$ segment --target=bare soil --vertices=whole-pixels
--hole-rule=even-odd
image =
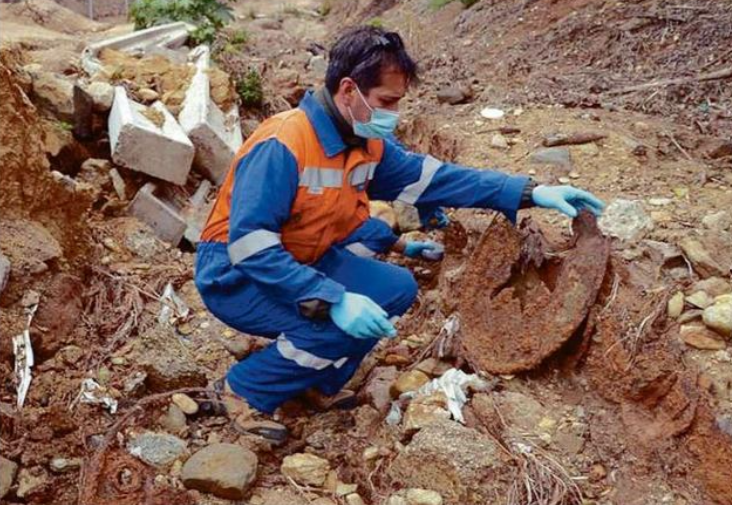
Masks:
[[[380,504],[407,487],[437,487],[448,504],[731,504],[732,490],[732,410],[730,352],[697,350],[679,340],[679,323],[666,316],[666,301],[677,289],[690,293],[700,276],[682,260],[670,265],[646,242],[622,243],[602,237],[586,215],[575,222],[543,210],[521,211],[518,232],[490,210],[451,210],[452,226],[426,235],[446,244],[446,258],[438,264],[392,256],[389,260],[411,267],[422,288],[418,302],[399,323],[399,338],[376,347],[351,382],[362,403],[354,410],[320,412],[304,399],[287,404],[280,415],[293,434],[286,446],[274,449],[256,438],[239,434],[222,416],[189,416],[180,435],[192,451],[218,441],[240,444],[258,453],[258,477],[245,500],[260,504],[347,503],[333,488],[296,485],[279,471],[284,456],[305,451],[327,458],[340,481],[356,484],[365,503]],[[732,266],[730,230],[709,230],[701,221],[713,212],[732,208],[731,157],[710,155],[730,136],[730,79],[697,79],[732,65],[731,11],[725,1],[609,3],[597,0],[482,1],[465,10],[458,1],[436,10],[424,2],[337,2],[325,18],[312,14],[319,4],[302,0],[286,6],[260,1],[237,5],[237,20],[229,30],[247,29],[251,40],[238,50],[220,53],[226,70],[238,76],[255,67],[263,76],[267,99],[262,110],[243,110],[244,130],[269,113],[288,108],[321,77],[308,65],[346,24],[379,18],[387,27],[399,29],[422,65],[424,79],[408,95],[400,137],[413,148],[465,165],[531,174],[538,182],[556,184],[565,178],[609,201],[619,197],[640,200],[655,225],[644,238],[676,246],[681,239],[697,235],[718,262]],[[135,430],[165,431],[161,421],[176,387],[202,402],[201,383],[221,377],[236,360],[228,348],[246,338],[251,353],[268,342],[227,328],[205,309],[192,282],[194,255],[159,242],[143,224],[122,214],[125,205],[103,188],[104,204],[49,173],[63,167],[44,151],[49,129],[26,96],[27,79],[19,67],[33,60],[48,68],[54,45],[75,55],[78,41],[60,29],[19,18],[10,21],[28,29],[22,50],[0,51],[0,250],[11,260],[10,282],[0,297],[0,453],[44,482],[21,499],[12,488],[6,503],[94,504],[99,503],[230,503],[183,488],[179,467],[155,469],[128,454],[125,443]],[[434,370],[454,366],[487,379],[489,390],[473,394],[464,411],[466,422],[407,431],[403,423],[389,426],[372,393],[374,376],[393,376],[429,364]],[[22,331],[27,320],[22,301],[31,290],[41,299],[30,330],[38,358],[25,407],[16,411],[10,338]],[[564,166],[533,164],[528,161],[547,135],[602,132],[602,140],[568,147],[571,163]],[[168,327],[158,324],[162,292],[169,281],[192,311]],[[94,378],[119,405],[117,414],[77,399],[83,378]],[[161,382],[154,367],[161,352],[190,372],[182,382]],[[437,101],[436,92],[454,84],[469,90],[463,104],[451,105]],[[81,468],[54,474],[48,465],[55,457],[80,458]],[[488,105],[507,111],[501,120],[486,120],[479,111]],[[442,328],[450,316],[459,320],[462,329],[454,336]],[[83,39],[105,36],[84,26]],[[141,181],[123,172],[130,187],[139,187]],[[507,147],[492,142],[499,132],[507,141]]]

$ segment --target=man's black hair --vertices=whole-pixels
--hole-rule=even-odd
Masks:
[[[417,65],[407,52],[401,37],[397,32],[388,32],[380,28],[369,26],[360,26],[347,31],[339,38],[331,49],[329,55],[329,62],[326,74],[325,83],[328,90],[334,95],[337,91],[341,80],[345,77],[351,77],[358,85],[360,90],[365,94],[371,89],[380,85],[382,71],[393,68],[406,76],[408,84],[417,80]]]

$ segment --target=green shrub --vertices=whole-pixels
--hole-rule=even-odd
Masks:
[[[480,1],[481,0],[460,0],[463,5],[465,8],[469,8],[471,7]]]
[[[250,69],[246,74],[237,81],[236,86],[237,91],[242,100],[243,105],[247,107],[254,108],[260,107],[263,103],[264,99],[264,95],[261,76],[256,70]]]
[[[233,19],[232,9],[229,4],[230,0],[137,0],[130,9],[130,17],[135,25],[135,30],[176,21],[184,21],[198,26],[192,34],[192,39],[197,43],[212,43],[217,33],[221,29]]]

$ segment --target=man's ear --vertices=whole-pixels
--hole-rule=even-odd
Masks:
[[[356,86],[354,81],[349,77],[343,77],[340,82],[339,89],[348,106],[351,102],[353,100],[356,93]]]

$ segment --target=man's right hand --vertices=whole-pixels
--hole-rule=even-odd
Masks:
[[[388,318],[388,314],[375,302],[366,296],[354,293],[346,292],[341,301],[332,305],[330,309],[331,318],[336,325],[345,332],[355,338],[371,338],[392,337],[396,336],[396,330]]]

